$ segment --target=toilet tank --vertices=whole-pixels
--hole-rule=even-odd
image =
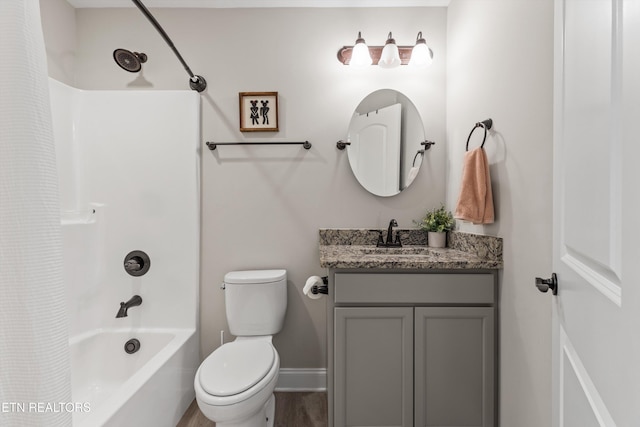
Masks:
[[[236,271],[227,273],[224,278],[226,315],[230,331],[234,336],[249,336],[274,335],[282,329],[287,305],[286,270],[282,269],[260,270]]]

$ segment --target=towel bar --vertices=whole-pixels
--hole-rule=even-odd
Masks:
[[[268,141],[264,142],[217,142],[219,143],[213,142],[206,142],[206,144],[210,150],[215,150],[218,145],[302,145],[306,150],[310,149],[312,145],[309,141],[297,142],[275,142]]]

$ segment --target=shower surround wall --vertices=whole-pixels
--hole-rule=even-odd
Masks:
[[[161,411],[153,408],[165,386],[177,393],[167,398],[180,407],[174,411],[181,415],[194,396],[192,380],[199,361],[199,341],[196,333],[199,273],[199,180],[200,104],[198,95],[189,91],[81,91],[49,79],[61,194],[64,265],[64,274],[69,314],[69,329],[73,355],[86,346],[82,339],[91,340],[93,348],[110,339],[117,352],[96,352],[90,357],[95,369],[86,367],[87,361],[79,354],[82,367],[72,365],[73,397],[82,396],[92,405],[91,416],[101,411],[102,402],[111,402],[112,409],[124,404],[123,389],[114,390],[116,397],[104,396],[111,383],[130,379],[101,378],[100,365],[121,363],[112,356],[107,360],[96,359],[95,354],[124,354],[123,342],[113,338],[119,333],[135,338],[137,334],[162,334],[178,337],[158,347],[158,351],[175,345],[184,362],[159,375],[168,378],[177,372],[177,384],[156,383],[157,389],[143,401],[149,411],[166,415],[166,407]],[[144,276],[132,277],[123,268],[124,257],[132,250],[144,250],[150,257],[150,269]],[[116,318],[120,302],[129,300],[134,295],[141,295],[143,304],[129,309],[128,317]],[[76,386],[81,376],[96,389],[94,394],[79,394]],[[124,355],[121,372],[141,371],[141,366],[126,366],[128,360],[136,364],[134,355]],[[138,380],[125,384],[129,392],[142,384]],[[97,377],[87,377],[87,371],[95,371]],[[142,353],[146,340],[140,338]],[[102,419],[88,424],[101,425]]]
[[[198,173],[199,169],[199,100],[197,94],[185,91],[79,91],[51,80],[54,109],[54,125],[60,174],[65,262],[65,281],[69,287],[70,336],[97,328],[133,326],[181,328],[195,328],[199,255]],[[124,257],[132,250],[144,250],[151,258],[151,267],[148,273],[139,277],[130,276],[123,268]],[[125,301],[136,294],[142,295],[143,305],[131,309],[127,318],[115,319],[121,301]]]

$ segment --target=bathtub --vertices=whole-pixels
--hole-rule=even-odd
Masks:
[[[100,329],[87,332],[70,339],[72,398],[77,408],[73,414],[73,427],[113,426],[117,427],[144,426],[175,426],[194,398],[193,378],[199,363],[199,343],[195,329]],[[140,348],[136,353],[126,354],[124,344],[131,338],[139,339]]]

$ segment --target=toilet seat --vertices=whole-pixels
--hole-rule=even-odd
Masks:
[[[261,340],[243,340],[225,344],[213,352],[201,365],[199,371],[199,381],[202,388],[206,393],[212,396],[225,397],[239,394],[251,388],[261,381],[272,369],[276,358],[275,351],[270,342]]]

